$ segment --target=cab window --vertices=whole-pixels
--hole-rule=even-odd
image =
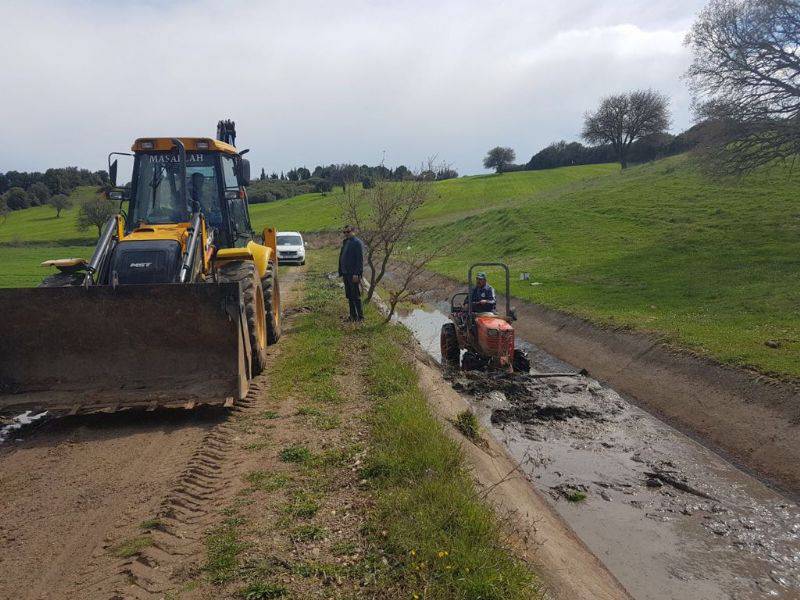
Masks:
[[[233,158],[228,156],[222,155],[222,170],[224,182],[226,190],[226,196],[234,237],[233,246],[245,245],[249,238],[250,226],[246,205],[244,200],[239,193],[238,180],[236,176],[235,166],[235,162]]]

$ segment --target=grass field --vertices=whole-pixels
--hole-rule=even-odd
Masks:
[[[512,294],[603,323],[657,333],[672,343],[714,356],[721,361],[779,374],[800,377],[800,286],[797,275],[800,259],[800,212],[796,198],[800,175],[779,169],[728,182],[714,182],[701,175],[684,155],[620,171],[612,164],[461,178],[434,184],[431,198],[421,210],[416,244],[426,246],[448,245],[431,267],[438,272],[463,280],[468,263],[480,260],[504,260],[515,272],[531,272],[531,282],[513,281]],[[339,228],[339,192],[326,195],[312,194],[250,207],[256,230],[266,225],[309,232]],[[0,245],[14,239],[73,246],[76,239],[90,241],[93,233],[77,234],[71,212],[56,220],[47,206],[14,213],[0,229]],[[0,254],[6,266],[0,270],[0,285],[20,285],[39,281],[41,254],[0,246]],[[50,249],[49,255],[80,255],[78,247]],[[767,340],[779,342],[779,349],[765,346]]]
[[[463,280],[468,263],[481,260],[502,260],[510,264],[514,273],[531,272],[531,282],[512,281],[514,296],[574,313],[600,323],[657,333],[669,342],[715,357],[720,361],[783,375],[800,376],[800,285],[797,275],[800,264],[800,209],[797,205],[798,174],[778,169],[733,181],[712,181],[700,174],[685,155],[621,171],[609,165],[465,178],[435,184],[433,197],[420,213],[418,243],[424,246],[448,245],[432,266],[435,271]],[[336,195],[327,197],[297,198],[258,207],[256,219],[282,227],[307,231],[331,229],[339,225]],[[767,340],[778,341],[780,348],[766,347]]]

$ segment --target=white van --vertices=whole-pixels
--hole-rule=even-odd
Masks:
[[[298,232],[286,232],[277,232],[276,236],[278,260],[279,264],[294,264],[305,265],[305,244],[301,234]]]

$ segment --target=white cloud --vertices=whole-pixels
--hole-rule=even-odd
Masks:
[[[553,139],[577,137],[582,113],[606,93],[649,86],[671,95],[675,130],[689,124],[687,93],[680,76],[689,62],[681,39],[703,1],[685,0],[661,6],[648,0],[609,2],[566,0],[559,3],[413,2],[261,2],[200,0],[174,3],[35,2],[0,5],[1,88],[0,169],[41,169],[68,163],[100,169],[109,150],[122,150],[140,135],[211,135],[219,117],[236,119],[242,145],[251,147],[254,166],[280,170],[296,165],[348,161],[376,163],[386,149],[388,164],[414,164],[436,152],[463,172],[478,172],[485,149],[496,144],[513,145],[521,161]]]

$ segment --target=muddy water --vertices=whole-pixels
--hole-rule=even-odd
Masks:
[[[800,510],[798,506],[713,453],[587,376],[539,379],[522,375],[497,377],[481,373],[457,373],[449,376],[454,387],[469,397],[485,429],[507,447],[534,486],[540,490],[587,545],[637,599],[800,599]],[[439,329],[445,321],[446,305],[403,312],[397,318],[409,328],[424,349],[439,360]],[[577,370],[527,343],[518,343],[529,350],[534,372],[560,372]]]

